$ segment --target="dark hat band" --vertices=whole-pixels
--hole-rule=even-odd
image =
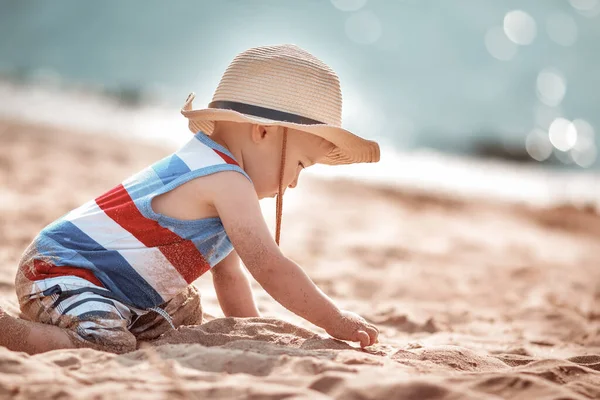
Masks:
[[[263,118],[279,121],[307,125],[327,125],[324,123],[319,121],[295,114],[267,108],[238,102],[228,101],[214,101],[208,104],[208,108],[223,109],[229,109],[241,113]]]

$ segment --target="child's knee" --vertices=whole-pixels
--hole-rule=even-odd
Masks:
[[[183,291],[168,303],[165,309],[172,317],[175,326],[196,325],[201,324],[203,315],[199,290],[195,286],[190,285]]]

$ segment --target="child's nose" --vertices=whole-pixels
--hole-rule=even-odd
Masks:
[[[288,187],[293,189],[294,188],[297,186],[298,178],[295,179],[295,180],[290,183]]]

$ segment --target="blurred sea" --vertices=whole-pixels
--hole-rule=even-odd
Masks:
[[[123,1],[83,2],[72,0],[45,1],[39,0],[22,1],[0,0],[0,116],[69,127],[90,133],[113,132],[173,144],[182,143],[189,135],[179,108],[191,90],[197,93],[196,107],[208,103],[225,68],[236,54],[252,46],[292,42],[312,52],[339,73],[344,99],[344,127],[381,143],[384,150],[381,164],[317,170],[321,173],[359,177],[440,190],[456,190],[509,198],[548,199],[550,193],[568,200],[599,198],[597,172],[582,172],[582,167],[598,170],[596,145],[600,127],[600,0],[396,0],[319,0]],[[525,169],[496,160],[476,161],[471,156],[487,156],[533,162]],[[533,159],[545,160],[543,166]]]

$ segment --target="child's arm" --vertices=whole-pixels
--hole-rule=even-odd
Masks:
[[[340,339],[360,342],[363,347],[377,342],[378,330],[355,314],[341,311],[310,279],[299,266],[283,255],[273,239],[265,223],[254,187],[245,177],[235,172],[221,172],[218,177],[211,175],[207,186],[210,187],[212,201],[237,252],[252,275],[271,296],[289,310],[326,330],[329,334]]]
[[[223,312],[226,317],[258,317],[260,316],[255,303],[247,274],[241,264],[238,256],[235,250],[211,269],[213,277],[213,282],[219,303]]]

